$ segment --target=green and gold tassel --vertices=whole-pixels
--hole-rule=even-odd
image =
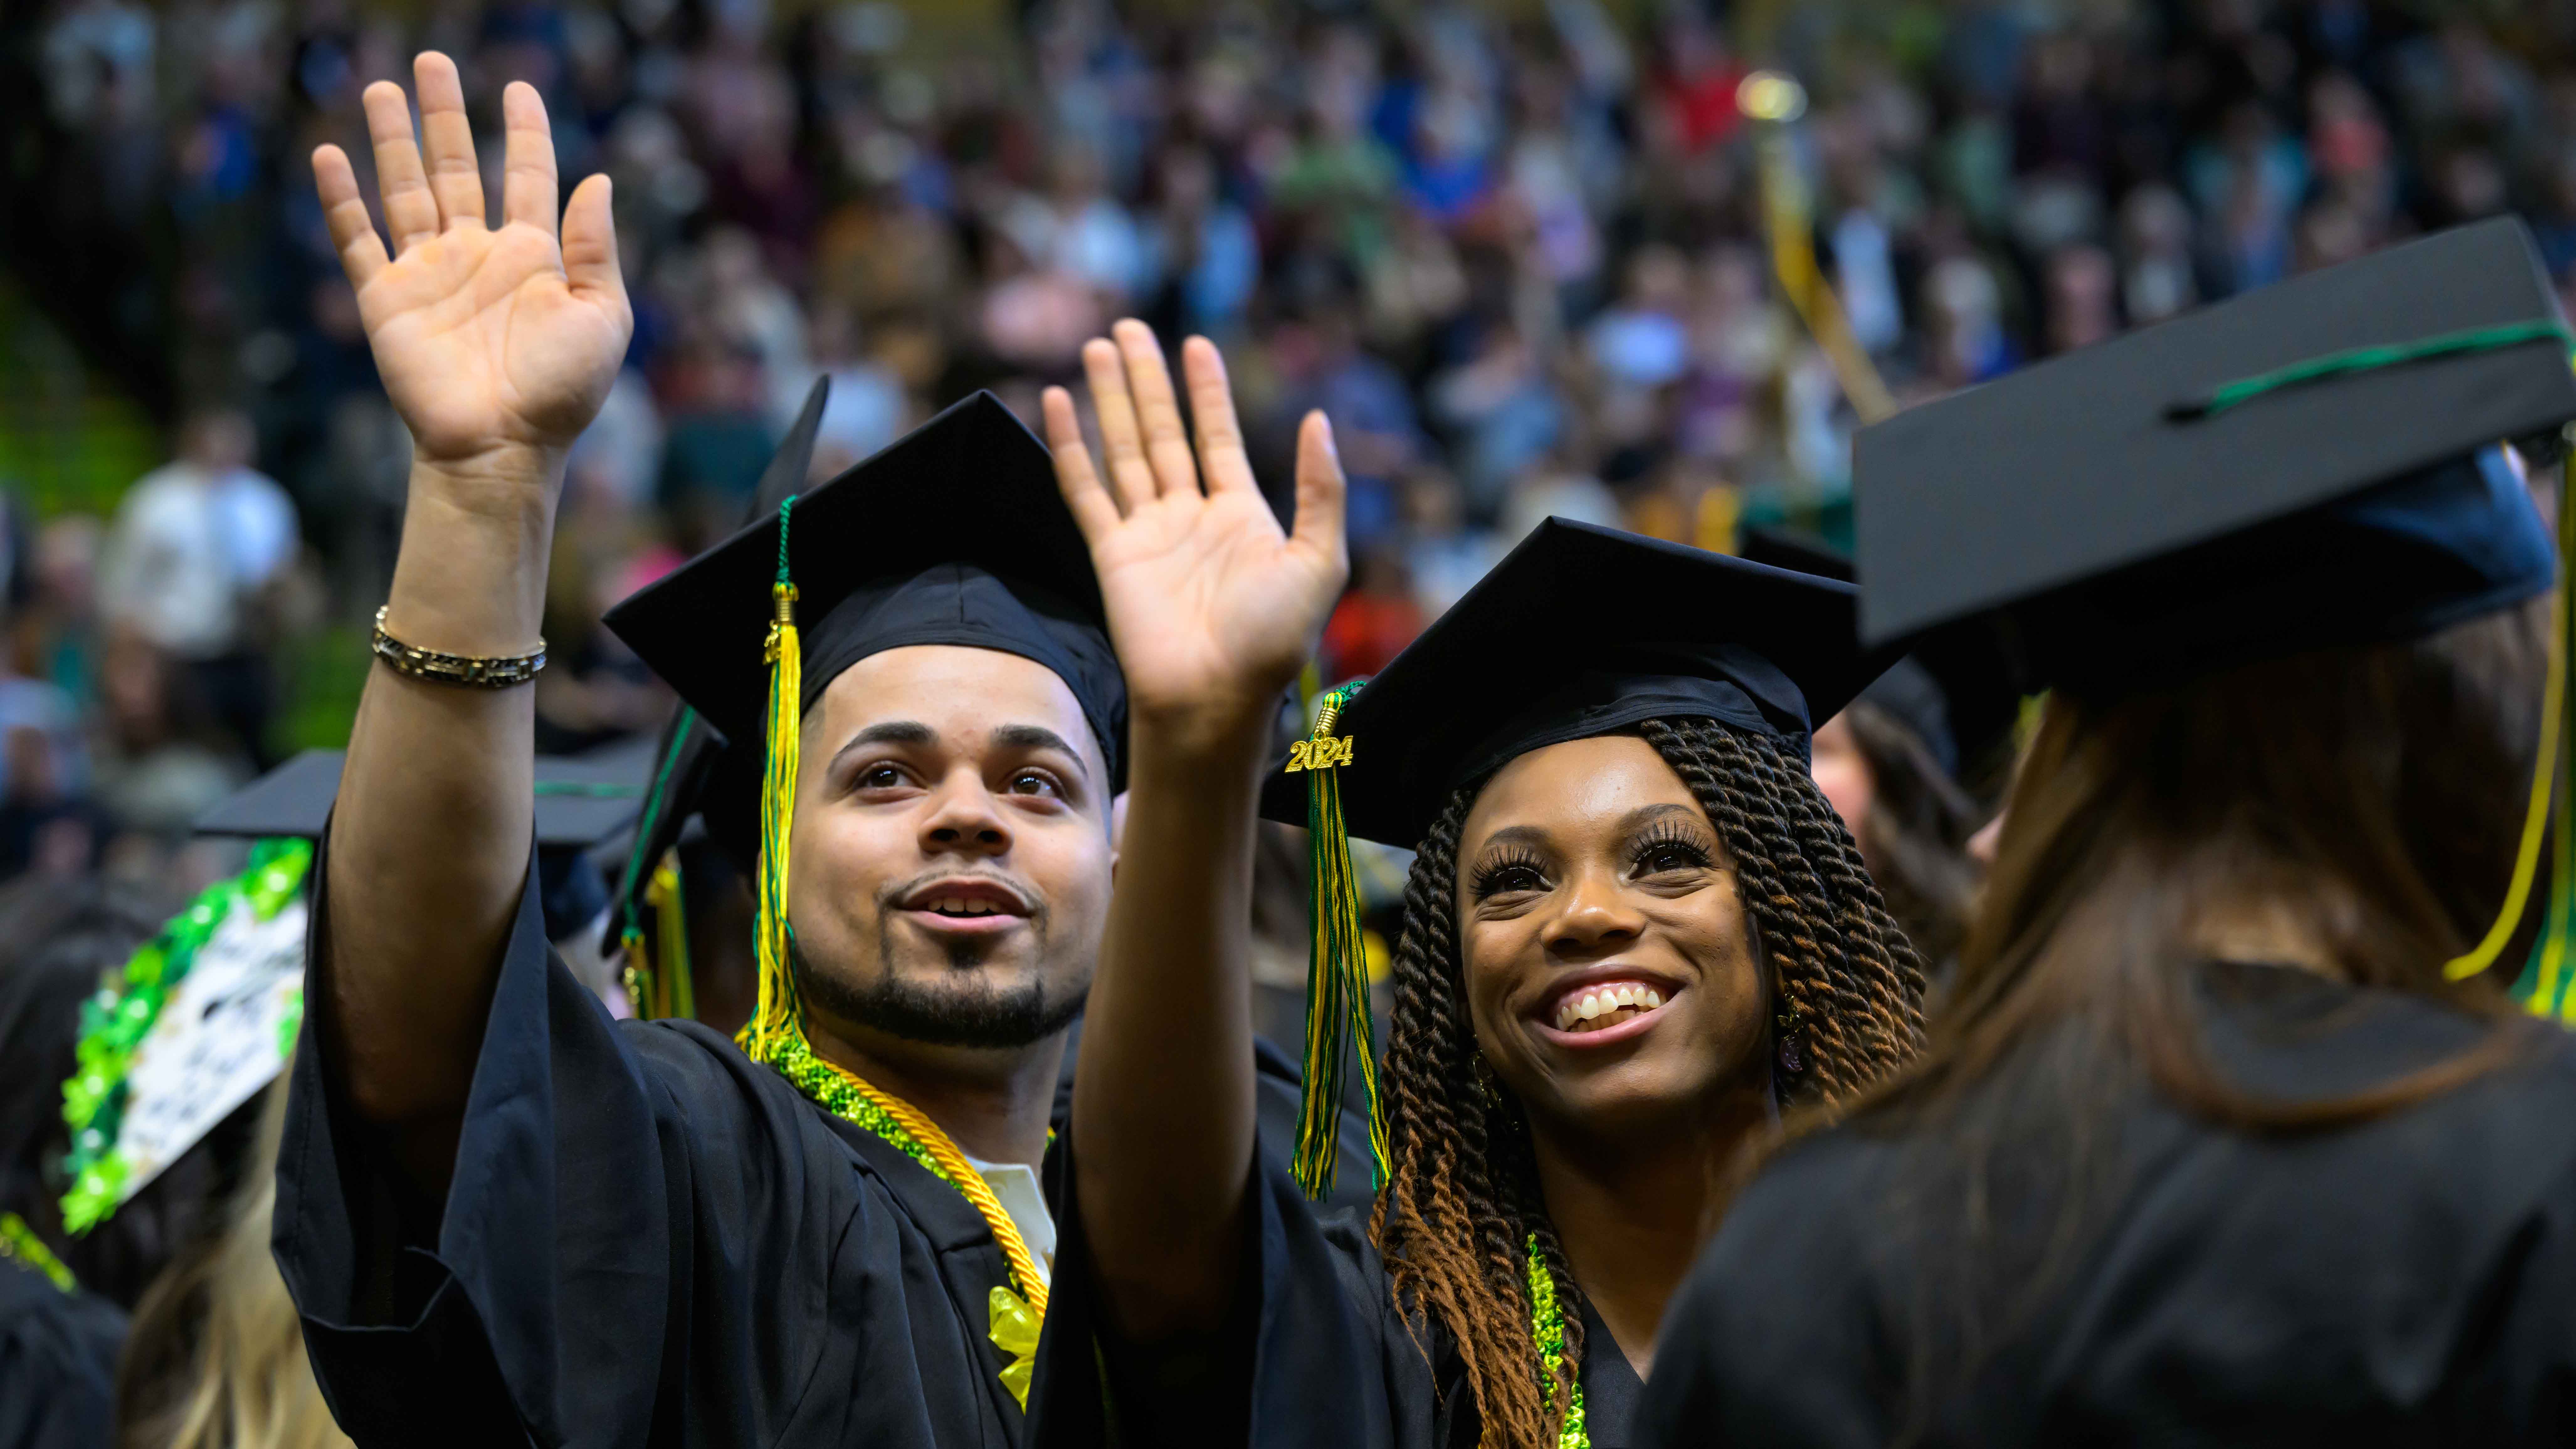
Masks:
[[[798,595],[790,571],[790,521],[795,498],[792,494],[779,505],[779,558],[773,588],[774,616],[764,644],[770,679],[756,887],[757,901],[756,950],[758,976],[756,1008],[738,1040],[754,1060],[766,1060],[772,1048],[798,1034],[797,1000],[790,967],[787,895],[790,838],[799,764],[801,709],[801,649],[794,607]]]
[[[2563,475],[2557,525],[2561,569],[2543,710],[2541,738],[2524,833],[2505,907],[2486,942],[2449,965],[2451,979],[2462,979],[2488,967],[2522,917],[2544,834],[2553,840],[2545,923],[2510,994],[2534,1015],[2576,1026],[2576,964],[2569,961],[2570,934],[2576,934],[2576,802],[2570,788],[2576,745],[2567,726],[2566,699],[2571,646],[2576,646],[2576,583],[2566,572],[2576,531],[2576,455],[2571,455]]]
[[[2540,746],[2532,755],[2532,795],[2522,818],[2522,842],[2514,853],[2514,875],[2504,891],[2504,904],[2483,940],[2445,966],[2449,980],[2466,980],[2492,968],[2520,928],[2540,875],[2540,848],[2551,843],[2544,922],[2509,993],[2534,1015],[2576,1025],[2576,971],[2568,960],[2568,939],[2576,930],[2576,830],[2571,830],[2571,763],[2576,763],[2576,740],[2568,729],[2568,650],[2576,646],[2576,592],[2565,566],[2576,553],[2576,492],[2563,481],[2558,506],[2558,598],[2553,609],[2547,682],[2540,693]],[[2576,473],[2576,454],[2572,454],[2561,481]]]
[[[1311,890],[1309,995],[1301,1109],[1292,1170],[1307,1195],[1320,1199],[1332,1190],[1337,1167],[1342,1073],[1345,1054],[1355,1049],[1368,1111],[1374,1185],[1384,1185],[1388,1172],[1388,1148],[1378,1086],[1360,898],[1340,796],[1338,769],[1353,759],[1353,739],[1333,734],[1333,726],[1361,686],[1353,682],[1323,696],[1312,736],[1292,746],[1287,772],[1308,772]]]

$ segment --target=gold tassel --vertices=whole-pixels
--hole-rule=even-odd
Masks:
[[[2562,863],[2570,842],[2564,820],[2568,807],[2564,791],[2554,791],[2566,752],[2564,723],[2569,641],[2570,581],[2566,571],[2571,537],[2576,537],[2576,516],[2571,516],[2569,490],[2562,484],[2556,531],[2560,569],[2543,693],[2541,726],[2525,820],[2505,901],[2485,936],[2473,949],[2445,964],[2445,976],[2452,981],[2466,980],[2491,968],[2522,923],[2554,812],[2562,818],[2557,834],[2562,867],[2553,883],[2551,908],[2535,952],[2539,980],[2528,1002],[2539,1015],[2551,1013],[2564,949],[2565,915],[2563,895],[2570,887]],[[2576,457],[2570,457],[2569,467],[2576,470]]]
[[[1339,789],[1338,767],[1353,761],[1353,739],[1332,734],[1333,725],[1361,686],[1354,682],[1324,696],[1312,736],[1292,746],[1287,772],[1308,772],[1311,887],[1309,995],[1300,1118],[1291,1170],[1310,1199],[1329,1194],[1336,1178],[1342,1072],[1345,1052],[1355,1048],[1368,1114],[1374,1185],[1382,1186],[1388,1174],[1388,1152],[1377,1078],[1360,894],[1353,869]]]
[[[774,616],[763,646],[770,674],[757,881],[757,1000],[754,1014],[742,1029],[741,1044],[754,1060],[764,1060],[769,1047],[798,1031],[795,993],[790,970],[787,898],[789,847],[798,775],[801,715],[801,650],[794,606],[798,595],[789,571],[789,527],[794,497],[781,502],[779,521],[779,560],[773,588]]]
[[[654,959],[652,974],[657,1018],[695,1019],[693,977],[677,846],[668,850],[651,875],[645,899],[654,919]]]

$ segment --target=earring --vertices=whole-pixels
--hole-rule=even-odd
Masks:
[[[1802,1075],[1806,1069],[1804,1033],[1804,1020],[1793,1000],[1787,1008],[1775,1017],[1775,1055],[1778,1069],[1782,1074],[1792,1076]]]

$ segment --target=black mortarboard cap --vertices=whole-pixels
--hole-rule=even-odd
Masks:
[[[1949,630],[1918,642],[1915,652],[1899,659],[1862,691],[1858,699],[1876,706],[1914,733],[1937,764],[1954,778],[1974,772],[1997,752],[2018,718],[2020,698],[2014,661],[1997,646],[1991,628]],[[1744,529],[1736,555],[1754,562],[1857,584],[1853,562],[1820,539],[1757,525]]]
[[[625,750],[589,757],[538,756],[535,763],[535,816],[537,845],[548,850],[588,850],[617,836],[635,819],[647,783],[641,778],[648,762],[639,751]],[[342,750],[316,749],[303,752],[207,810],[196,822],[197,833],[220,836],[321,838],[336,797],[345,756]]]
[[[1351,835],[1409,848],[1423,838],[1453,792],[1534,748],[1612,732],[1655,718],[1702,717],[1773,737],[1803,763],[1812,722],[1841,709],[1877,672],[1855,643],[1855,590],[1847,584],[1583,523],[1550,518],[1352,698],[1332,732],[1353,742],[1352,760],[1337,767],[1344,820]],[[1275,771],[1265,778],[1264,814],[1303,826],[1308,817],[1306,777]]]
[[[797,497],[788,517],[788,557],[802,639],[802,707],[809,707],[834,677],[868,655],[905,645],[948,644],[992,649],[1032,659],[1061,677],[1078,700],[1109,764],[1113,790],[1124,784],[1125,696],[1087,546],[1060,496],[1047,449],[990,393],[978,392],[837,477]],[[768,668],[762,648],[773,618],[771,586],[780,568],[780,514],[774,509],[679,569],[612,608],[604,621],[730,744],[756,755],[767,700]]]
[[[2106,694],[2167,683],[2249,659],[2419,635],[2537,594],[2555,579],[2554,548],[2526,493],[2492,444],[2553,434],[2576,413],[2576,385],[2557,302],[2525,228],[2504,217],[2451,231],[2258,291],[1897,415],[1860,433],[1855,458],[1862,636],[1878,644],[2000,611],[2030,684]]]

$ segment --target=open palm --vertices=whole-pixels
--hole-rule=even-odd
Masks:
[[[620,275],[606,177],[587,178],[564,207],[558,237],[558,175],[545,108],[532,86],[514,82],[503,94],[507,130],[502,227],[489,228],[471,129],[454,63],[432,51],[415,62],[424,145],[415,146],[407,103],[398,85],[379,81],[363,95],[392,252],[372,224],[347,156],[336,146],[319,147],[314,157],[317,184],[335,245],[353,286],[383,384],[425,462],[467,465],[499,449],[562,450],[590,423],[614,378],[631,331],[632,315]]]
[[[1133,708],[1140,717],[1193,716],[1228,721],[1258,718],[1309,654],[1348,573],[1343,521],[1345,483],[1322,415],[1308,416],[1299,435],[1294,532],[1284,532],[1251,475],[1219,353],[1203,338],[1190,338],[1182,356],[1198,436],[1194,452],[1158,345],[1149,327],[1131,320],[1117,324],[1115,342],[1095,339],[1083,352],[1112,480],[1104,487],[1079,429],[1069,393],[1050,388],[1043,404],[1060,485],[1088,540]]]

